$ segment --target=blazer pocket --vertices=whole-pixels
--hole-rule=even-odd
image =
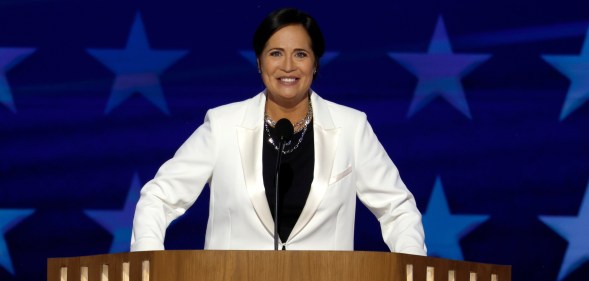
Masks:
[[[329,185],[333,184],[339,181],[351,173],[352,171],[353,170],[351,165],[349,165],[345,170],[331,177],[329,181]]]

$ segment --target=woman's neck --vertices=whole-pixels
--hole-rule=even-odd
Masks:
[[[307,95],[301,100],[297,102],[292,104],[288,104],[280,103],[270,98],[267,98],[266,103],[266,113],[272,120],[277,121],[283,118],[287,119],[293,124],[294,124],[306,117],[309,107],[309,96]]]

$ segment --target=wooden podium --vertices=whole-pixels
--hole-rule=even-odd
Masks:
[[[225,281],[367,281],[371,280],[410,281],[511,281],[511,266],[486,264],[386,252],[336,251],[247,251],[225,250],[184,250],[182,251],[159,251],[137,252],[66,258],[48,258],[47,281]]]

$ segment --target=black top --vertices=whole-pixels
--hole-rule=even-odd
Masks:
[[[286,241],[299,217],[308,197],[313,179],[314,163],[314,148],[313,121],[308,126],[307,130],[300,145],[295,150],[290,153],[282,155],[279,181],[279,213],[278,230],[280,238],[282,242]],[[274,218],[275,184],[274,182],[277,157],[278,152],[273,145],[268,142],[268,134],[264,130],[263,161],[263,176],[266,195],[273,218]],[[302,134],[302,129],[301,132],[295,133],[291,140],[291,144],[285,147],[286,152],[296,145]],[[270,126],[267,127],[272,135],[274,140],[277,140],[274,129]]]

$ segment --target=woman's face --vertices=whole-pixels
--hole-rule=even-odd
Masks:
[[[311,46],[311,40],[305,29],[300,25],[289,25],[280,29],[270,37],[258,60],[262,78],[267,90],[270,99],[284,106],[295,105],[306,98],[312,82],[315,69],[315,58]]]

